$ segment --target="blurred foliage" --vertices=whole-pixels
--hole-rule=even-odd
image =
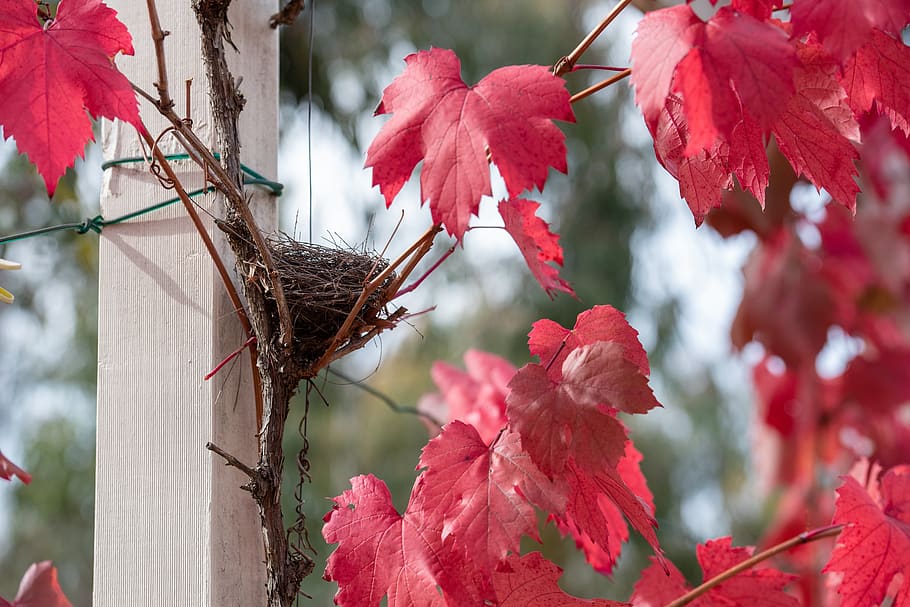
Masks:
[[[575,106],[578,124],[566,126],[570,176],[552,174],[542,201],[566,251],[563,276],[572,283],[580,297],[549,300],[532,279],[518,256],[491,269],[517,278],[500,294],[479,278],[477,266],[456,254],[421,289],[442,300],[452,288],[471,293],[472,310],[456,322],[424,317],[411,329],[402,326],[404,344],[388,354],[380,342],[343,369],[406,406],[414,406],[421,395],[433,389],[428,370],[435,359],[457,364],[469,346],[496,352],[521,365],[528,361],[526,336],[534,320],[545,316],[570,327],[578,313],[595,304],[608,303],[626,311],[643,305],[652,315],[658,338],[649,353],[666,409],[644,417],[673,416],[663,423],[635,422],[632,436],[645,457],[643,467],[658,506],[659,535],[668,555],[687,575],[698,578],[693,545],[704,538],[688,521],[706,496],[718,510],[733,513],[711,535],[734,531],[739,544],[755,539],[752,519],[737,517],[734,496],[744,487],[742,405],[720,391],[709,371],[679,376],[673,370],[675,357],[686,356],[675,335],[678,301],[639,301],[635,295],[633,236],[654,224],[652,172],[657,169],[649,146],[623,137],[623,121],[637,120],[627,87],[622,84]],[[575,47],[595,18],[608,10],[611,4],[585,0],[565,4],[543,0],[467,2],[444,0],[339,0],[316,4],[314,41],[308,40],[308,13],[282,32],[281,71],[284,110],[304,112],[308,89],[308,50],[313,47],[313,104],[338,125],[353,149],[365,150],[362,125],[379,101],[382,90],[402,68],[405,54],[430,45],[454,49],[461,59],[465,82],[475,82],[497,66],[526,63],[552,64]],[[12,519],[6,553],[0,559],[0,595],[12,594],[28,562],[52,557],[61,569],[63,587],[78,606],[91,604],[93,414],[78,407],[72,411],[50,410],[20,438],[24,446],[22,463],[36,478],[31,486],[0,486],[1,495],[11,496]],[[10,287],[17,297],[15,312],[0,308],[0,328],[6,336],[10,323],[25,323],[60,340],[55,356],[23,356],[21,352],[0,351],[0,377],[6,398],[0,405],[1,427],[25,427],[13,408],[38,386],[92,398],[96,361],[97,239],[66,234],[0,248],[0,257],[27,262],[40,258],[47,271]],[[287,435],[286,514],[293,520],[296,473],[293,455],[302,443],[294,428],[309,403],[310,484],[303,488],[310,538],[321,562],[331,552],[319,535],[321,518],[329,507],[328,498],[346,490],[350,476],[373,472],[388,482],[399,510],[404,508],[427,431],[417,416],[394,413],[379,400],[332,375],[319,379],[295,401]],[[0,234],[81,219],[72,177],[49,205],[31,170],[15,159],[0,176]],[[626,599],[649,552],[641,543],[633,540],[612,580],[593,573],[572,545],[547,528],[544,552],[565,567],[564,587],[576,594]],[[334,586],[321,580],[318,568],[303,584],[316,605],[330,604]],[[581,73],[568,75],[569,88],[576,92],[600,76]],[[607,62],[608,44],[600,40],[585,62]],[[383,211],[378,194],[364,214]],[[55,324],[62,317],[72,320],[64,336]]]
[[[32,562],[50,559],[58,566],[62,586],[76,605],[91,605],[93,500],[94,496],[94,399],[97,352],[97,237],[65,233],[0,245],[0,255],[22,262],[23,270],[10,274],[5,283],[16,296],[15,305],[0,307],[0,384],[3,394],[0,405],[0,442],[19,446],[22,455],[15,460],[33,475],[32,484],[9,483],[0,484],[0,498],[11,511],[9,522],[0,534],[0,596],[14,596],[21,576]],[[5,235],[48,226],[80,221],[85,217],[73,171],[60,183],[52,204],[34,170],[22,157],[12,156],[0,174],[0,234]],[[86,204],[98,205],[95,199]]]

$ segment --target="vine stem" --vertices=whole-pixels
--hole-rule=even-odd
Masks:
[[[600,35],[633,0],[620,0],[617,4],[603,20],[587,35],[569,55],[559,60],[553,70],[554,75],[560,76],[572,70],[579,59]]]
[[[630,76],[632,72],[631,68],[628,68],[610,78],[600,82],[592,86],[577,93],[570,98],[570,103],[574,103],[587,97],[609,86]]]
[[[720,584],[753,567],[759,563],[796,546],[821,539],[838,535],[843,528],[843,525],[831,525],[804,532],[792,538],[759,553],[743,561],[721,573],[680,597],[665,605],[665,607],[683,607],[694,600]]]
[[[158,147],[154,139],[143,124],[143,130],[140,134],[149,146],[155,160],[161,167],[184,206],[213,262],[231,301],[238,319],[242,326],[248,340],[254,339],[254,333],[244,306],[225,266],[204,224],[196,211],[193,204],[163,152]],[[255,341],[251,341],[250,346],[250,360],[254,389],[257,426],[261,424],[263,409],[263,404],[261,390],[261,381],[257,365],[258,353]]]
[[[147,0],[148,11],[158,66],[159,80],[155,85],[160,97],[154,104],[162,115],[171,122],[178,138],[209,179],[214,177],[213,182],[247,226],[252,240],[261,257],[277,308],[281,331],[280,340],[283,347],[290,348],[293,336],[293,328],[283,288],[269,249],[248,206],[238,181],[232,178],[206,145],[201,141],[193,130],[189,121],[185,120],[175,113],[173,108],[174,104],[169,95],[164,41],[168,33],[162,30],[155,0]],[[261,420],[261,411],[258,416]]]

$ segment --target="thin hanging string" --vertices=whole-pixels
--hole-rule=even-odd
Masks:
[[[79,223],[67,223],[14,234],[0,238],[0,245],[60,231],[74,231],[78,234],[85,234],[89,232],[100,234],[105,226],[118,224],[172,205],[180,201],[180,197],[175,197],[111,219],[106,219],[100,214]],[[280,196],[283,190],[283,184],[268,179],[248,167],[241,165],[244,175],[244,185],[257,185],[267,188],[276,196]],[[114,166],[125,164],[144,162],[146,158],[139,156],[111,160],[102,164],[102,169],[106,170]],[[216,188],[209,186],[188,192],[188,197],[194,197],[214,191]],[[184,160],[190,158],[188,154],[175,154],[165,157],[170,160]]]
[[[312,143],[312,117],[313,95],[313,60],[315,43],[314,42],[315,0],[311,0],[309,8],[309,29],[308,70],[307,120],[308,171],[308,184],[309,188],[308,199],[309,227],[309,237],[308,242],[312,245],[313,239],[313,168]]]

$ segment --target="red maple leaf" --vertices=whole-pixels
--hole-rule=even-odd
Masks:
[[[48,192],[52,195],[59,179],[92,138],[92,126],[86,110],[94,117],[119,118],[141,129],[136,98],[129,81],[116,68],[112,58],[118,53],[133,54],[131,38],[126,28],[116,17],[116,12],[99,0],[62,0],[52,21],[42,25],[37,16],[37,4],[32,0],[10,0],[4,4],[3,27],[0,31],[0,120],[6,137],[14,137],[20,150],[28,156],[44,179]]]
[[[799,607],[799,600],[783,591],[797,577],[771,568],[753,568],[715,586],[703,596],[689,603],[695,607],[731,606],[744,607]],[[667,564],[669,575],[659,563],[654,562],[642,574],[634,589],[632,604],[638,607],[660,607],[686,593],[689,589],[682,574],[671,563]],[[733,547],[731,538],[726,537],[708,541],[697,547],[696,554],[706,581],[751,557],[754,551],[754,547]]]
[[[476,214],[482,195],[491,195],[489,161],[495,163],[512,198],[533,187],[543,189],[549,166],[566,173],[566,151],[563,134],[551,120],[575,121],[564,81],[542,66],[509,66],[495,70],[473,87],[466,85],[460,77],[460,62],[452,51],[434,48],[407,56],[405,71],[386,88],[376,114],[393,114],[368,149],[366,167],[373,167],[373,185],[378,185],[389,206],[409,178],[418,162],[424,160],[421,176],[421,202],[429,200],[433,219],[460,241],[468,227],[471,215]]]
[[[0,451],[0,479],[11,480],[14,476],[19,478],[23,483],[27,484],[31,482],[31,477],[28,473],[8,459]]]
[[[791,8],[791,19],[795,36],[800,37],[811,32],[815,33],[819,40],[841,61],[848,59],[854,52],[868,41],[874,29],[884,31],[897,36],[910,19],[910,0],[864,0],[860,2],[853,0],[799,0],[794,2]]]
[[[499,565],[493,577],[493,582],[499,607],[620,607],[628,604],[601,599],[586,600],[570,596],[559,587],[558,580],[562,572],[558,566],[547,560],[538,552],[533,552],[523,556],[511,555],[508,560]]]
[[[834,200],[853,211],[859,188],[853,178],[858,174],[853,162],[860,157],[852,143],[860,140],[859,127],[847,102],[847,96],[838,80],[839,67],[819,44],[805,44],[798,47],[799,66],[793,71],[798,93],[792,95],[772,129],[780,150],[797,173],[807,176],[817,188],[825,188]]]
[[[589,564],[600,573],[609,574],[620,555],[622,544],[630,538],[624,515],[649,543],[659,556],[661,552],[655,531],[657,524],[653,516],[654,508],[653,497],[639,468],[641,456],[630,439],[626,444],[625,453],[614,471],[606,467],[592,476],[570,462],[562,478],[568,499],[565,509],[551,512],[551,518],[563,534],[572,534],[578,548],[582,549]]]
[[[852,476],[845,477],[842,485],[838,488],[834,523],[844,525],[830,560],[823,571],[842,572],[843,578],[836,590],[842,597],[842,607],[871,607],[882,602],[894,577],[902,574],[903,578],[894,600],[894,605],[906,605],[910,599],[910,466],[902,465],[890,469],[877,481],[878,470],[875,466],[868,472],[869,484],[865,488]]]
[[[459,563],[455,554],[444,551],[441,538],[441,522],[427,519],[423,507],[421,489],[423,478],[417,478],[406,513],[402,516],[394,508],[388,488],[382,481],[371,475],[351,478],[352,489],[333,499],[335,505],[324,517],[323,535],[327,542],[340,544],[328,559],[324,579],[337,582],[340,586],[334,598],[336,605],[378,607],[383,596],[388,596],[388,607],[441,606],[447,603],[437,589],[438,584],[455,603],[470,604],[477,598],[462,584],[464,563]]]
[[[57,581],[57,571],[52,565],[50,561],[44,561],[31,565],[21,580],[19,589],[15,599],[11,604],[0,596],[0,607],[72,607],[71,603],[64,594]]]
[[[910,48],[899,39],[873,29],[869,42],[860,48],[844,67],[842,82],[847,93],[851,107],[859,114],[869,111],[874,107],[889,117],[893,126],[902,130],[904,134],[910,136]]]
[[[505,229],[515,241],[533,275],[551,298],[559,290],[574,296],[574,291],[568,283],[559,277],[558,270],[552,266],[550,262],[563,266],[563,252],[558,242],[558,236],[550,231],[548,224],[534,214],[541,204],[533,201],[517,198],[499,202],[498,208],[505,225]]]
[[[529,364],[519,370],[509,385],[511,391],[507,398],[507,414],[511,427],[521,435],[523,444],[537,466],[550,477],[560,474],[571,457],[586,471],[617,465],[624,452],[625,430],[615,416],[616,409],[634,413],[642,413],[659,405],[638,366],[626,358],[622,344],[603,341],[573,349],[563,362],[560,379],[556,381],[549,377],[545,366]]]
[[[711,149],[717,140],[733,142],[733,132],[746,116],[755,121],[761,131],[769,129],[781,112],[782,106],[794,92],[792,70],[797,64],[794,49],[780,28],[728,7],[721,8],[707,23],[700,20],[687,4],[650,13],[640,22],[632,50],[632,79],[638,101],[653,136],[667,99],[674,92],[681,96],[689,133],[685,151],[687,156]]]
[[[520,438],[514,432],[505,432],[489,446],[483,442],[473,427],[459,422],[452,422],[424,448],[419,466],[425,467],[423,497],[433,510],[432,516],[443,520],[442,538],[453,550],[460,551],[482,572],[490,572],[510,552],[519,552],[521,536],[526,535],[538,541],[536,513],[528,500],[545,505],[547,511],[561,511],[566,501],[522,449]]]
[[[457,420],[473,426],[485,444],[490,444],[507,424],[505,413],[507,386],[517,370],[509,361],[490,353],[472,349],[464,354],[466,372],[439,360],[431,367],[431,376],[440,392],[423,396],[418,403],[418,409],[432,416],[442,424]]]
[[[562,366],[571,351],[581,346],[593,344],[602,341],[614,342],[622,346],[624,358],[635,364],[643,375],[650,375],[650,370],[647,355],[638,338],[638,333],[627,321],[623,313],[610,305],[598,305],[579,314],[572,330],[567,329],[552,320],[544,319],[535,322],[529,336],[529,352],[538,358],[540,363],[549,368],[549,375],[557,382],[562,376]]]

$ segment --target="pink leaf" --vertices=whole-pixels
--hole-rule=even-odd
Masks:
[[[1,451],[0,454],[0,478],[7,480],[11,480],[14,476],[19,478],[23,483],[28,484],[31,482],[31,477],[28,473],[5,457]]]
[[[547,500],[550,509],[561,510],[565,503],[555,493],[550,481],[541,473],[522,449],[518,434],[506,432],[489,446],[483,443],[473,427],[454,421],[424,448],[419,466],[426,467],[424,497],[444,521],[442,539],[452,545],[453,549],[463,552],[481,571],[489,572],[510,552],[519,552],[521,536],[526,535],[538,541],[536,513],[525,496]]]
[[[852,477],[846,477],[837,492],[836,510],[833,523],[845,525],[829,562],[823,571],[842,572],[843,578],[836,591],[842,596],[842,607],[869,607],[881,604],[894,577],[902,575],[903,579],[894,604],[899,605],[910,599],[910,466],[903,465],[888,470],[881,479],[880,485],[874,474],[867,489]]]
[[[890,118],[893,127],[901,129],[905,135],[910,136],[910,48],[899,39],[874,30],[869,43],[860,48],[845,66],[842,81],[848,96],[850,105],[859,114],[869,111],[875,107]]]
[[[505,229],[515,241],[533,275],[551,298],[559,290],[574,296],[574,292],[569,284],[559,277],[558,270],[549,263],[553,262],[561,267],[563,263],[563,253],[558,241],[558,236],[550,231],[548,224],[535,215],[540,203],[518,198],[500,201],[498,208],[505,224]]]
[[[573,597],[565,593],[557,584],[562,571],[559,567],[543,558],[540,553],[534,552],[523,556],[513,555],[496,570],[493,580],[499,607],[619,607],[627,604],[600,599],[586,600]]]
[[[52,565],[50,561],[43,561],[30,566],[21,580],[19,589],[15,599],[11,604],[0,597],[0,606],[7,607],[72,607],[71,603],[64,594],[57,581],[57,571]]]
[[[817,188],[825,188],[834,200],[853,212],[859,188],[853,178],[858,175],[854,162],[860,157],[852,141],[859,141],[859,127],[846,103],[846,96],[837,79],[838,67],[818,45],[802,45],[798,52],[801,64],[794,72],[798,92],[790,98],[773,129],[779,148],[795,170],[809,178]]]
[[[796,0],[791,9],[791,17],[795,37],[801,37],[810,32],[814,33],[839,61],[845,61],[869,40],[874,28],[895,35],[899,34],[910,18],[910,0]]]
[[[14,137],[20,150],[28,156],[44,179],[48,192],[52,195],[59,179],[92,138],[92,126],[86,110],[94,117],[119,118],[141,129],[136,98],[129,82],[116,68],[112,60],[117,53],[133,54],[131,38],[126,28],[116,17],[116,12],[99,0],[61,0],[56,18],[45,26],[38,21],[36,4],[31,0],[10,0],[4,4],[4,26],[0,34],[0,120],[6,137]]]
[[[392,117],[383,127],[368,150],[366,166],[373,168],[373,185],[379,185],[388,206],[408,179],[419,160],[425,160],[421,175],[421,202],[429,200],[434,221],[441,224],[460,241],[467,229],[471,214],[476,214],[481,196],[491,194],[488,161],[496,163],[511,197],[533,187],[542,189],[550,166],[564,173],[567,169],[564,136],[551,120],[575,121],[564,81],[542,66],[510,66],[495,70],[471,88],[461,80],[459,60],[451,50],[432,49],[407,56],[404,73],[385,89],[377,114],[393,113]]]
[[[441,522],[427,519],[422,509],[420,490],[423,479],[418,477],[407,511],[401,516],[391,503],[391,496],[385,484],[373,475],[355,477],[351,481],[352,489],[333,499],[335,506],[324,518],[323,535],[327,542],[340,544],[328,559],[324,579],[339,583],[339,589],[335,596],[335,603],[344,606],[378,606],[383,596],[388,596],[388,607],[441,606],[447,604],[437,588],[437,583],[455,600],[467,600],[467,591],[461,583],[462,567],[442,549]]]
[[[785,587],[795,580],[796,576],[784,573],[771,568],[752,568],[716,586],[694,604],[703,606],[726,605],[741,607],[799,607],[799,601],[784,591]],[[672,564],[668,564],[669,575],[655,562],[644,571],[634,590],[632,602],[636,607],[660,607],[681,596],[689,590],[684,578]],[[731,538],[727,537],[709,541],[697,547],[696,553],[706,581],[752,556],[754,549],[750,547],[733,547]]]

